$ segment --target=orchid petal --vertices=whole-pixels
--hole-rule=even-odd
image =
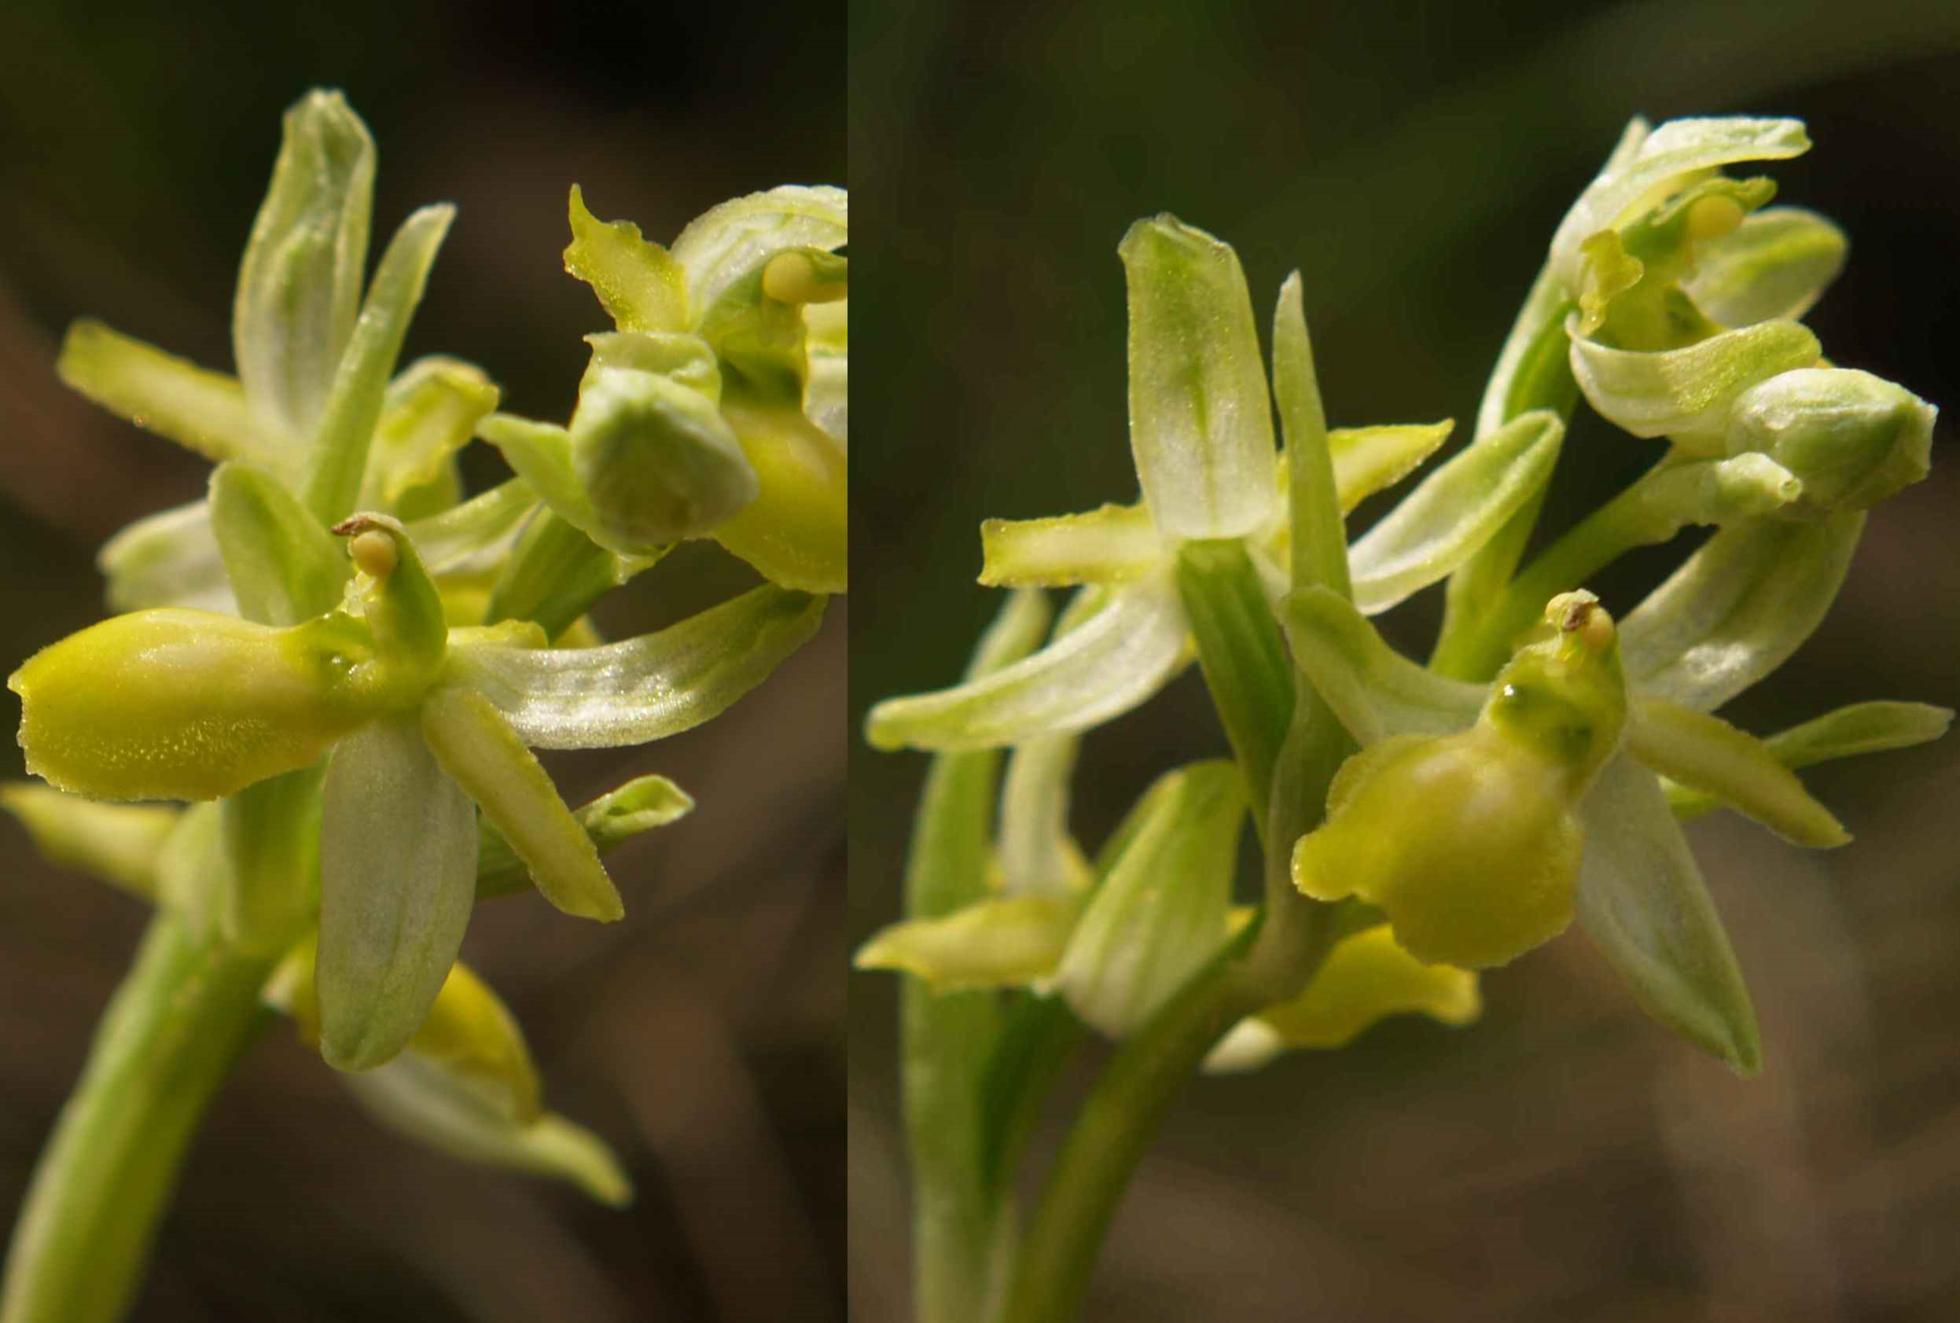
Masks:
[[[644,743],[689,729],[721,713],[761,681],[815,632],[823,614],[823,600],[766,585],[654,634],[591,648],[531,648],[459,641],[451,650],[451,680],[483,691],[527,746],[538,748],[592,748]]]
[[[1143,577],[1163,565],[1167,553],[1150,514],[1142,505],[1106,505],[1087,513],[1032,520],[987,519],[981,526],[984,563],[978,582],[990,586],[1047,587],[1095,583],[1119,583]]]
[[[1168,682],[1186,661],[1184,618],[1173,588],[1163,576],[1113,590],[1100,611],[1069,634],[1022,661],[967,684],[929,694],[889,700],[871,709],[866,737],[877,748],[979,748],[1023,743],[1038,736],[1086,730],[1140,705]]]
[[[1297,663],[1349,733],[1364,747],[1394,736],[1446,734],[1467,727],[1475,721],[1487,695],[1485,686],[1446,678],[1394,652],[1356,607],[1330,590],[1318,587],[1289,596],[1280,613]]]
[[[1753,1007],[1726,934],[1690,848],[1672,816],[1655,775],[1622,754],[1608,762],[1580,807],[1586,837],[1577,896],[1578,916],[1593,943],[1619,971],[1636,1000],[1647,1013],[1748,1076],[1760,1068],[1760,1043]]]
[[[68,328],[55,368],[62,382],[111,412],[209,459],[276,454],[280,444],[273,429],[252,411],[237,379],[204,369],[94,321],[83,318]]]
[[[1636,759],[1673,781],[1711,795],[1799,845],[1820,849],[1845,844],[1851,839],[1837,819],[1811,795],[1765,743],[1714,716],[1659,699],[1641,696],[1633,704],[1627,731],[1627,749]]]
[[[421,1027],[457,957],[474,899],[477,832],[471,799],[434,758],[414,722],[388,719],[371,723],[340,743],[329,764],[323,794],[319,954],[316,984],[320,1010],[322,1056],[339,1070],[368,1070],[397,1056]]]

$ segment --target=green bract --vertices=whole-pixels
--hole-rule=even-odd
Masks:
[[[499,389],[481,369],[449,357],[396,362],[453,209],[416,211],[366,272],[375,147],[339,93],[313,92],[296,104],[240,270],[232,324],[237,377],[202,369],[86,320],[71,328],[58,365],[64,380],[105,407],[215,461],[206,499],[137,522],[102,549],[112,617],[42,649],[14,671],[27,769],[48,783],[0,789],[45,853],[155,902],[153,929],[39,1175],[14,1247],[2,1312],[109,1323],[129,1294],[163,1197],[199,1112],[261,1019],[261,999],[283,1009],[371,1110],[395,1126],[459,1156],[562,1177],[614,1205],[630,1197],[626,1176],[598,1138],[545,1109],[529,1052],[509,1012],[456,957],[477,900],[532,888],[565,913],[606,921],[625,912],[601,852],[685,814],[693,802],[666,778],[643,775],[573,812],[530,750],[640,745],[708,722],[759,683],[818,627],[825,591],[842,590],[847,338],[844,193],[834,189],[774,189],[710,211],[668,252],[586,214],[575,190],[569,269],[593,285],[619,330],[591,337],[592,361],[567,430],[497,415]],[[773,580],[643,637],[605,642],[584,615],[598,597],[655,564],[674,539],[716,535]],[[457,453],[477,435],[500,439],[519,476],[465,500]]]

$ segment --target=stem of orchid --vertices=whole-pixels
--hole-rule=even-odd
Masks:
[[[1479,409],[1476,433],[1479,438],[1532,409],[1548,409],[1568,420],[1580,394],[1571,370],[1564,324],[1575,305],[1546,269],[1539,274],[1504,344]],[[1478,631],[1493,600],[1508,587],[1537,520],[1546,488],[1542,486],[1471,560],[1452,574],[1447,584],[1444,617],[1429,665],[1442,673],[1460,678],[1479,678],[1469,659],[1469,636]]]
[[[235,953],[215,939],[198,939],[175,917],[160,911],[98,1029],[87,1065],[37,1169],[11,1244],[0,1300],[0,1323],[116,1323],[130,1305],[185,1152],[208,1103],[268,1017],[259,996],[272,962]]]
[[[1177,582],[1208,690],[1244,776],[1255,825],[1262,841],[1266,839],[1266,818],[1276,762],[1291,719],[1294,702],[1293,663],[1258,574],[1241,540],[1190,541],[1178,548]]]
[[[1657,477],[1669,470],[1673,461],[1666,459],[1554,541],[1506,586],[1501,596],[1463,633],[1450,657],[1457,674],[1479,680],[1490,679],[1510,656],[1518,636],[1537,623],[1551,597],[1584,585],[1586,580],[1630,550],[1670,538],[1678,532],[1683,520],[1655,510],[1649,496]]]
[[[1234,974],[1240,941],[1207,966],[1141,1032],[1121,1046],[1080,1110],[1049,1176],[1025,1234],[1002,1305],[994,1316],[998,1323],[1068,1323],[1076,1317],[1109,1222],[1169,1103],[1225,1030],[1251,1009]]]

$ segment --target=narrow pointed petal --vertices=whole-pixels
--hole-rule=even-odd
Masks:
[[[1543,410],[1530,412],[1476,442],[1433,473],[1349,549],[1354,600],[1365,614],[1385,611],[1427,585],[1438,582],[1473,556],[1518,510],[1537,498],[1555,466],[1565,429],[1556,414]]]
[[[602,853],[644,832],[673,823],[690,813],[695,801],[670,780],[660,775],[641,776],[581,806],[574,815],[595,848]],[[530,876],[522,862],[492,821],[480,819],[477,892],[479,900],[530,887]]]
[[[1627,732],[1627,751],[1651,769],[1683,785],[1708,794],[1799,845],[1818,849],[1847,844],[1851,837],[1826,807],[1816,801],[1765,743],[1714,716],[1659,699],[1641,697],[1633,705]]]
[[[250,410],[238,380],[203,368],[85,318],[69,327],[55,368],[63,383],[109,411],[209,459],[276,454],[280,443],[267,424]]]
[[[1666,195],[1722,166],[1749,161],[1790,159],[1808,150],[1810,143],[1801,121],[1790,119],[1723,117],[1672,120],[1649,132],[1636,120],[1600,174],[1580,196],[1561,223],[1551,244],[1551,269],[1568,289],[1576,289],[1580,246],[1590,235],[1609,229],[1665,199]]]
[[[1016,664],[969,683],[934,693],[890,700],[873,707],[867,722],[867,739],[877,748],[980,748],[1022,743],[1037,736],[1085,730],[1139,706],[1165,685],[1186,661],[1184,618],[1172,586],[1159,577],[1112,591],[1101,611],[1066,636]]]
[[[1693,454],[1720,454],[1731,408],[1743,392],[1782,373],[1818,364],[1821,346],[1810,330],[1793,321],[1768,321],[1725,332],[1675,350],[1641,351],[1613,348],[1579,334],[1576,320],[1568,322],[1571,370],[1587,400],[1599,414],[1631,434],[1645,438],[1668,437]]]
[[[1910,702],[1874,701],[1849,705],[1763,739],[1765,751],[1782,766],[1793,770],[1826,761],[1911,747],[1940,738],[1948,731],[1954,715],[1951,709]],[[1692,818],[1720,806],[1717,797],[1668,780],[1665,784],[1670,805],[1679,818]]]
[[[1586,839],[1578,890],[1578,916],[1590,939],[1621,975],[1635,999],[1649,1015],[1730,1064],[1739,1074],[1754,1074],[1761,1065],[1760,1042],[1753,1008],[1730,943],[1689,846],[1671,815],[1655,775],[1622,754],[1608,763],[1580,808]]]
[[[900,971],[921,979],[936,994],[991,988],[1023,987],[1040,982],[1054,973],[1080,912],[1077,901],[1049,896],[1024,895],[980,901],[943,917],[906,920],[883,928],[860,948],[853,961],[858,969]]]
[[[1246,814],[1244,782],[1234,763],[1216,761],[1191,765],[1162,777],[1146,794],[1149,806],[1122,854],[1094,894],[1071,935],[1055,979],[1057,989],[1083,1021],[1118,1040],[1148,1021],[1198,969],[1218,954],[1230,935],[1231,882]]]
[[[823,613],[822,599],[764,586],[651,635],[598,647],[556,649],[461,643],[451,650],[451,680],[484,692],[526,745],[535,748],[592,748],[644,743],[689,729],[721,713],[764,679],[815,632]]]
[[[1296,662],[1350,734],[1364,747],[1397,735],[1451,733],[1474,723],[1487,695],[1485,686],[1445,678],[1396,653],[1354,606],[1330,590],[1319,588],[1292,595],[1283,606],[1282,617]]]
[[[1080,742],[1076,735],[1052,735],[1038,738],[1012,748],[1002,777],[996,846],[1001,888],[1007,895],[1078,896],[1094,878],[1069,828],[1070,786]],[[1055,624],[1053,638],[1059,640],[1092,617],[1103,605],[1104,593],[1089,588],[1077,593]]]
[[[1119,583],[1141,578],[1164,564],[1167,552],[1148,511],[1140,505],[1122,506],[1109,504],[1083,514],[1028,520],[989,519],[981,525],[984,564],[978,581],[987,586],[1052,587],[1097,583]]]
[[[421,728],[438,762],[466,790],[526,866],[541,893],[560,911],[609,923],[623,916],[624,907],[591,839],[559,795],[549,776],[489,700],[469,688],[444,688],[432,693],[422,705]]]
[[[616,1156],[598,1135],[553,1112],[527,1124],[511,1120],[436,1063],[406,1053],[375,1070],[343,1077],[343,1081],[367,1111],[391,1128],[458,1159],[567,1181],[600,1203],[619,1209],[632,1201],[632,1187]]]
[[[338,366],[316,426],[309,432],[304,492],[307,503],[323,520],[339,519],[352,511],[364,482],[372,440],[407,329],[422,296],[431,267],[454,215],[454,207],[442,205],[421,208],[405,221],[385,251]]]
[[[1801,317],[1810,310],[1843,268],[1848,245],[1842,230],[1821,215],[1795,207],[1775,207],[1753,212],[1730,234],[1703,241],[1696,250],[1696,268],[1683,283],[1698,308],[1711,319],[1729,327]]]
[[[1367,498],[1396,484],[1413,472],[1446,442],[1454,427],[1454,420],[1447,419],[1431,424],[1385,425],[1331,430],[1327,437],[1342,514],[1349,513]]]
[[[175,828],[182,811],[174,807],[102,804],[31,782],[0,782],[0,806],[23,825],[40,854],[52,863],[97,877],[139,896],[151,898],[156,894],[156,860],[164,841]]]
[[[340,603],[349,574],[345,552],[339,541],[275,476],[236,462],[227,462],[212,473],[209,502],[211,526],[243,618],[276,625],[289,625],[330,612]]]
[[[295,441],[308,435],[325,405],[340,358],[355,323],[367,251],[375,160],[374,145],[364,125],[338,92],[312,91],[286,112],[282,144],[267,194],[255,221],[241,267],[233,314],[234,354],[246,392],[257,410]]]
[[[236,602],[212,526],[209,502],[201,500],[138,519],[111,538],[98,552],[97,565],[107,580],[106,601],[115,612],[130,612],[153,607],[184,607],[221,614],[237,614]]]
[[[330,1065],[345,1071],[368,1070],[396,1056],[421,1027],[457,956],[474,899],[477,836],[474,809],[466,792],[438,765],[414,721],[384,720],[369,724],[341,743],[329,764],[323,795],[320,934],[316,985],[321,1017],[321,1051]]]
[[[1119,246],[1129,290],[1129,407],[1132,450],[1147,506],[1164,534],[1172,539],[1242,537],[1264,526],[1276,512],[1272,477],[1275,447],[1271,408],[1247,284],[1236,254],[1228,245],[1167,215],[1136,223]]]
[[[1720,530],[1622,621],[1622,652],[1629,683],[1645,693],[1703,711],[1716,709],[1779,667],[1818,626],[1843,581],[1865,520],[1863,512],[1844,512],[1818,522],[1752,521]]]
[[[386,389],[358,502],[363,508],[380,509],[407,518],[454,502],[456,477],[452,458],[471,438],[478,422],[497,408],[501,391],[478,367],[458,359],[434,356],[417,360],[400,373]]]
[[[622,331],[672,332],[685,329],[689,322],[685,273],[679,262],[663,247],[642,237],[639,227],[625,221],[601,222],[587,210],[580,187],[571,187],[569,207],[572,242],[563,252],[566,271],[592,288],[608,315]]]
[[[1483,1006],[1476,973],[1451,966],[1421,963],[1396,944],[1390,927],[1382,924],[1339,941],[1303,993],[1291,1000],[1268,1008],[1236,1026],[1205,1060],[1207,1073],[1233,1073],[1258,1068],[1284,1049],[1339,1049],[1375,1023],[1394,1014],[1424,1014],[1446,1025],[1461,1026],[1476,1020]]]

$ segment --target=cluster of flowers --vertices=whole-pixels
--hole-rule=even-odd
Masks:
[[[1242,824],[1305,823],[1295,840],[1268,840],[1302,896],[1338,907],[1334,943],[1303,989],[1242,1019],[1211,1052],[1210,1069],[1251,1069],[1287,1048],[1338,1047],[1385,1014],[1416,1011],[1459,1024],[1479,1014],[1478,971],[1510,961],[1580,921],[1648,1013],[1745,1073],[1760,1065],[1758,1030],[1739,967],[1679,823],[1719,804],[1807,847],[1839,846],[1849,838],[1792,769],[1937,737],[1952,714],[1909,703],[1856,703],[1764,740],[1712,714],[1782,664],[1817,626],[1841,584],[1870,507],[1926,475],[1935,410],[1896,384],[1827,363],[1801,318],[1843,266],[1845,239],[1820,215],[1768,203],[1771,182],[1725,176],[1723,166],[1793,157],[1809,146],[1801,123],[1772,118],[1635,123],[1566,217],[1499,361],[1470,441],[1349,546],[1341,518],[1366,497],[1406,478],[1443,444],[1452,424],[1325,429],[1296,275],[1280,291],[1270,393],[1246,281],[1230,247],[1168,216],[1139,222],[1120,246],[1129,288],[1129,428],[1142,500],[1061,518],[984,524],[984,583],[1017,590],[965,684],[876,706],[867,733],[879,748],[1011,751],[1001,785],[989,891],[921,907],[868,941],[857,962],[914,974],[933,990],[1034,988],[1115,1039],[1138,1032],[1255,917],[1232,896]],[[1081,733],[1140,706],[1198,657],[1238,758],[1174,769],[1150,788],[1091,863],[1068,830],[1069,782]],[[1649,472],[1523,563],[1578,396],[1632,436],[1666,442]],[[1338,723],[1347,756],[1321,803],[1288,807],[1272,766],[1279,733],[1255,729],[1229,697],[1265,688],[1279,714],[1312,695]],[[1693,524],[1714,529],[1669,578],[1616,620],[1583,583],[1629,548],[1665,542]],[[1367,619],[1447,579],[1446,620],[1427,665],[1396,654]],[[1207,646],[1232,613],[1275,638],[1264,674]],[[1251,601],[1211,601],[1192,567],[1217,554],[1250,562]],[[1050,631],[1041,589],[1077,589]]]
[[[566,268],[597,292],[616,329],[596,335],[574,414],[564,428],[498,413],[499,390],[479,368],[448,357],[396,362],[453,209],[427,206],[405,221],[365,280],[376,152],[366,128],[337,93],[313,92],[296,104],[240,270],[233,325],[236,377],[205,370],[90,321],[71,329],[58,365],[65,382],[108,409],[214,461],[207,498],[135,523],[101,552],[113,617],[42,650],[12,675],[30,781],[0,790],[46,854],[152,900],[159,909],[142,961],[239,969],[383,1120],[464,1157],[562,1176],[608,1202],[627,1198],[627,1180],[597,1136],[546,1110],[524,1038],[499,999],[456,958],[475,903],[532,886],[566,914],[609,922],[624,912],[601,851],[687,813],[692,800],[665,777],[643,776],[573,811],[529,750],[639,745],[707,722],[759,683],[817,629],[826,595],[846,589],[847,197],[837,188],[783,187],[720,205],[689,225],[670,250],[589,214],[574,188]],[[756,568],[764,585],[656,633],[603,643],[585,616],[592,603],[688,538],[712,538]],[[517,476],[465,500],[456,455],[475,437],[498,447]]]

